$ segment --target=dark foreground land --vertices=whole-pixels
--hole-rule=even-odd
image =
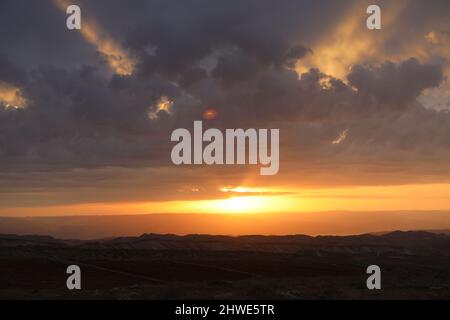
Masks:
[[[233,237],[200,235],[184,236],[146,234],[139,237],[119,238],[96,241],[57,240],[51,237],[33,236],[0,235],[0,299],[24,298],[29,299],[198,299],[350,299],[354,298],[383,299],[450,299],[450,235],[425,232],[393,232],[382,235],[363,235],[338,237],[280,236],[255,236]],[[66,267],[72,264],[80,265],[82,272],[82,290],[69,291],[66,287]],[[366,267],[373,264],[380,265],[382,272],[382,290],[368,290],[366,286]]]

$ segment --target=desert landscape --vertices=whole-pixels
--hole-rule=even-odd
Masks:
[[[450,236],[441,232],[414,231],[408,232],[395,231],[381,234],[366,234],[351,236],[318,236],[314,237],[303,235],[281,236],[245,236],[235,237],[225,236],[191,235],[186,236],[146,234],[136,237],[123,237],[99,240],[61,240],[48,236],[24,236],[4,234],[0,236],[0,299],[296,299],[448,299],[450,295]],[[372,264],[378,264],[382,271],[382,290],[368,290],[366,286],[366,267]],[[82,271],[82,289],[69,291],[66,287],[66,267],[72,264],[79,265]]]

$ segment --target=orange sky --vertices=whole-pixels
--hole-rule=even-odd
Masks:
[[[134,214],[159,213],[263,213],[286,212],[307,212],[341,210],[362,211],[435,210],[450,210],[450,184],[412,184],[409,185],[350,187],[345,188],[307,189],[300,190],[277,188],[255,188],[242,186],[222,188],[225,198],[204,200],[182,200],[146,202],[126,202],[88,203],[69,205],[59,205],[38,207],[34,206],[26,207],[0,208],[0,216],[27,216],[78,215],[97,214],[104,215],[129,213]]]

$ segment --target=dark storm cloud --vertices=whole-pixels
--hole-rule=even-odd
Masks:
[[[149,105],[155,102],[159,95],[145,89],[152,86],[164,92],[165,88],[161,81],[150,78],[131,89],[114,81],[110,83],[103,78],[91,67],[83,67],[78,70],[68,71],[52,68],[35,71],[25,89],[31,103],[24,109],[1,109],[0,114],[2,141],[0,152],[4,169],[9,170],[16,166],[21,170],[44,165],[48,167],[94,167],[108,165],[134,165],[140,161],[146,162],[154,160],[160,152],[159,142],[154,142],[153,131],[146,116]],[[170,84],[166,83],[167,91],[170,91]]]
[[[3,81],[9,83],[13,85],[21,85],[25,83],[26,81],[27,76],[26,72],[19,67],[13,64],[5,55],[0,53],[0,68],[1,72],[0,77],[0,81]]]
[[[64,14],[49,1],[3,1],[0,5],[0,80],[20,86],[29,104],[23,109],[0,108],[0,171],[11,173],[61,172],[79,168],[125,167],[130,168],[170,166],[170,132],[179,127],[191,128],[193,120],[199,120],[204,109],[214,107],[220,116],[204,126],[231,127],[281,127],[283,142],[282,160],[291,171],[297,163],[302,163],[306,169],[319,170],[311,164],[321,158],[337,165],[372,157],[383,159],[388,153],[403,150],[413,157],[431,143],[440,157],[448,157],[450,119],[448,115],[417,106],[415,100],[425,89],[438,86],[443,77],[441,66],[412,59],[375,66],[363,64],[355,65],[348,76],[349,84],[313,68],[300,76],[294,69],[296,61],[316,53],[311,45],[325,30],[330,30],[350,6],[352,2],[268,1],[225,1],[218,3],[193,0],[187,1],[133,1],[125,6],[123,1],[79,1],[83,13],[92,18],[137,60],[136,71],[130,76],[113,75],[92,44],[87,43],[80,34],[65,29]],[[157,119],[149,119],[148,113],[157,111],[156,104],[163,95],[173,102],[170,112],[160,111]],[[335,147],[331,143],[341,131],[350,128],[348,138]],[[167,179],[148,175],[163,187],[169,185]],[[2,181],[13,181],[17,176],[4,174]],[[26,186],[26,177],[19,179]],[[212,176],[202,175],[199,180]]]
[[[289,63],[305,54],[306,49],[302,43],[295,43],[300,34],[307,35],[306,27],[314,29],[316,34],[320,33],[320,25],[325,26],[332,23],[348,5],[348,0],[339,4],[329,3],[326,7],[334,12],[323,10],[324,3],[281,1],[229,1],[217,3],[206,3],[202,1],[192,0],[190,1],[154,1],[142,3],[143,11],[131,10],[132,17],[126,12],[120,12],[121,17],[120,21],[112,20],[116,14],[110,12],[118,9],[121,5],[112,5],[109,11],[100,16],[104,23],[110,25],[114,22],[127,25],[121,30],[129,30],[126,35],[126,45],[140,54],[142,61],[148,72],[161,71],[174,76],[183,72],[194,64],[218,50],[238,49],[247,57],[256,60],[263,65]],[[134,22],[130,27],[129,20]]]
[[[355,87],[361,94],[373,96],[379,101],[381,105],[387,105],[393,108],[400,108],[414,101],[425,89],[439,86],[443,79],[443,72],[440,66],[436,65],[423,65],[416,59],[412,58],[398,64],[391,62],[384,62],[381,66],[373,67],[367,67],[360,65],[354,66],[348,76],[349,83]]]
[[[94,63],[99,61],[97,54],[82,38],[79,33],[71,32],[65,28],[65,23],[66,16],[57,9],[52,0],[37,1],[23,0],[2,0],[0,4],[0,53],[6,56],[11,63],[26,70],[31,70],[39,66],[51,66],[61,68],[70,68],[78,66],[83,63]]]
[[[168,160],[165,141],[173,128],[190,124],[193,119],[198,119],[205,107],[217,104],[223,115],[223,125],[227,125],[234,115],[242,115],[244,121],[255,118],[261,124],[271,116],[271,104],[285,92],[292,96],[283,98],[279,119],[283,118],[294,105],[288,99],[295,98],[288,90],[295,90],[296,74],[285,67],[292,67],[294,61],[308,53],[309,49],[292,40],[300,16],[307,16],[303,9],[311,9],[311,13],[319,14],[320,6],[267,1],[227,2],[220,5],[206,5],[201,1],[179,2],[172,1],[136,2],[136,6],[124,12],[122,2],[95,3],[79,2],[85,14],[93,18],[119,42],[127,47],[140,59],[135,74],[129,77],[105,76],[105,65],[98,56],[85,54],[89,46],[77,32],[69,32],[65,27],[64,15],[50,2],[6,1],[2,4],[2,21],[11,28],[0,45],[0,50],[3,54],[1,76],[12,84],[20,84],[28,101],[28,107],[22,110],[4,109],[0,111],[2,142],[0,151],[3,170],[45,169],[115,165],[126,166],[167,164]],[[175,101],[173,116],[162,113],[157,121],[150,121],[147,116],[161,96],[167,96]],[[249,77],[241,88],[227,88],[226,83],[235,80],[240,83],[244,80],[243,67]],[[200,61],[212,58],[209,71]],[[244,94],[247,89],[252,91],[252,96]],[[15,68],[11,61],[24,69]],[[22,86],[27,77],[30,82]],[[253,115],[261,114],[261,120]]]

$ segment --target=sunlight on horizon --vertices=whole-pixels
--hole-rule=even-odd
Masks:
[[[234,196],[230,198],[214,200],[202,200],[193,204],[193,209],[195,209],[199,212],[218,213],[262,213],[275,212],[281,208],[285,210],[287,209],[286,204],[288,199],[277,196]]]
[[[199,213],[236,214],[273,213],[339,211],[394,211],[417,210],[450,210],[450,184],[438,184],[399,185],[389,186],[371,186],[307,189],[285,189],[280,194],[280,188],[255,188],[246,186],[230,187],[233,191],[221,191],[225,195],[231,195],[223,198],[162,201],[151,201],[88,203],[69,204],[63,205],[28,206],[5,208],[0,208],[0,216],[53,216],[76,215],[113,215],[167,213]]]

